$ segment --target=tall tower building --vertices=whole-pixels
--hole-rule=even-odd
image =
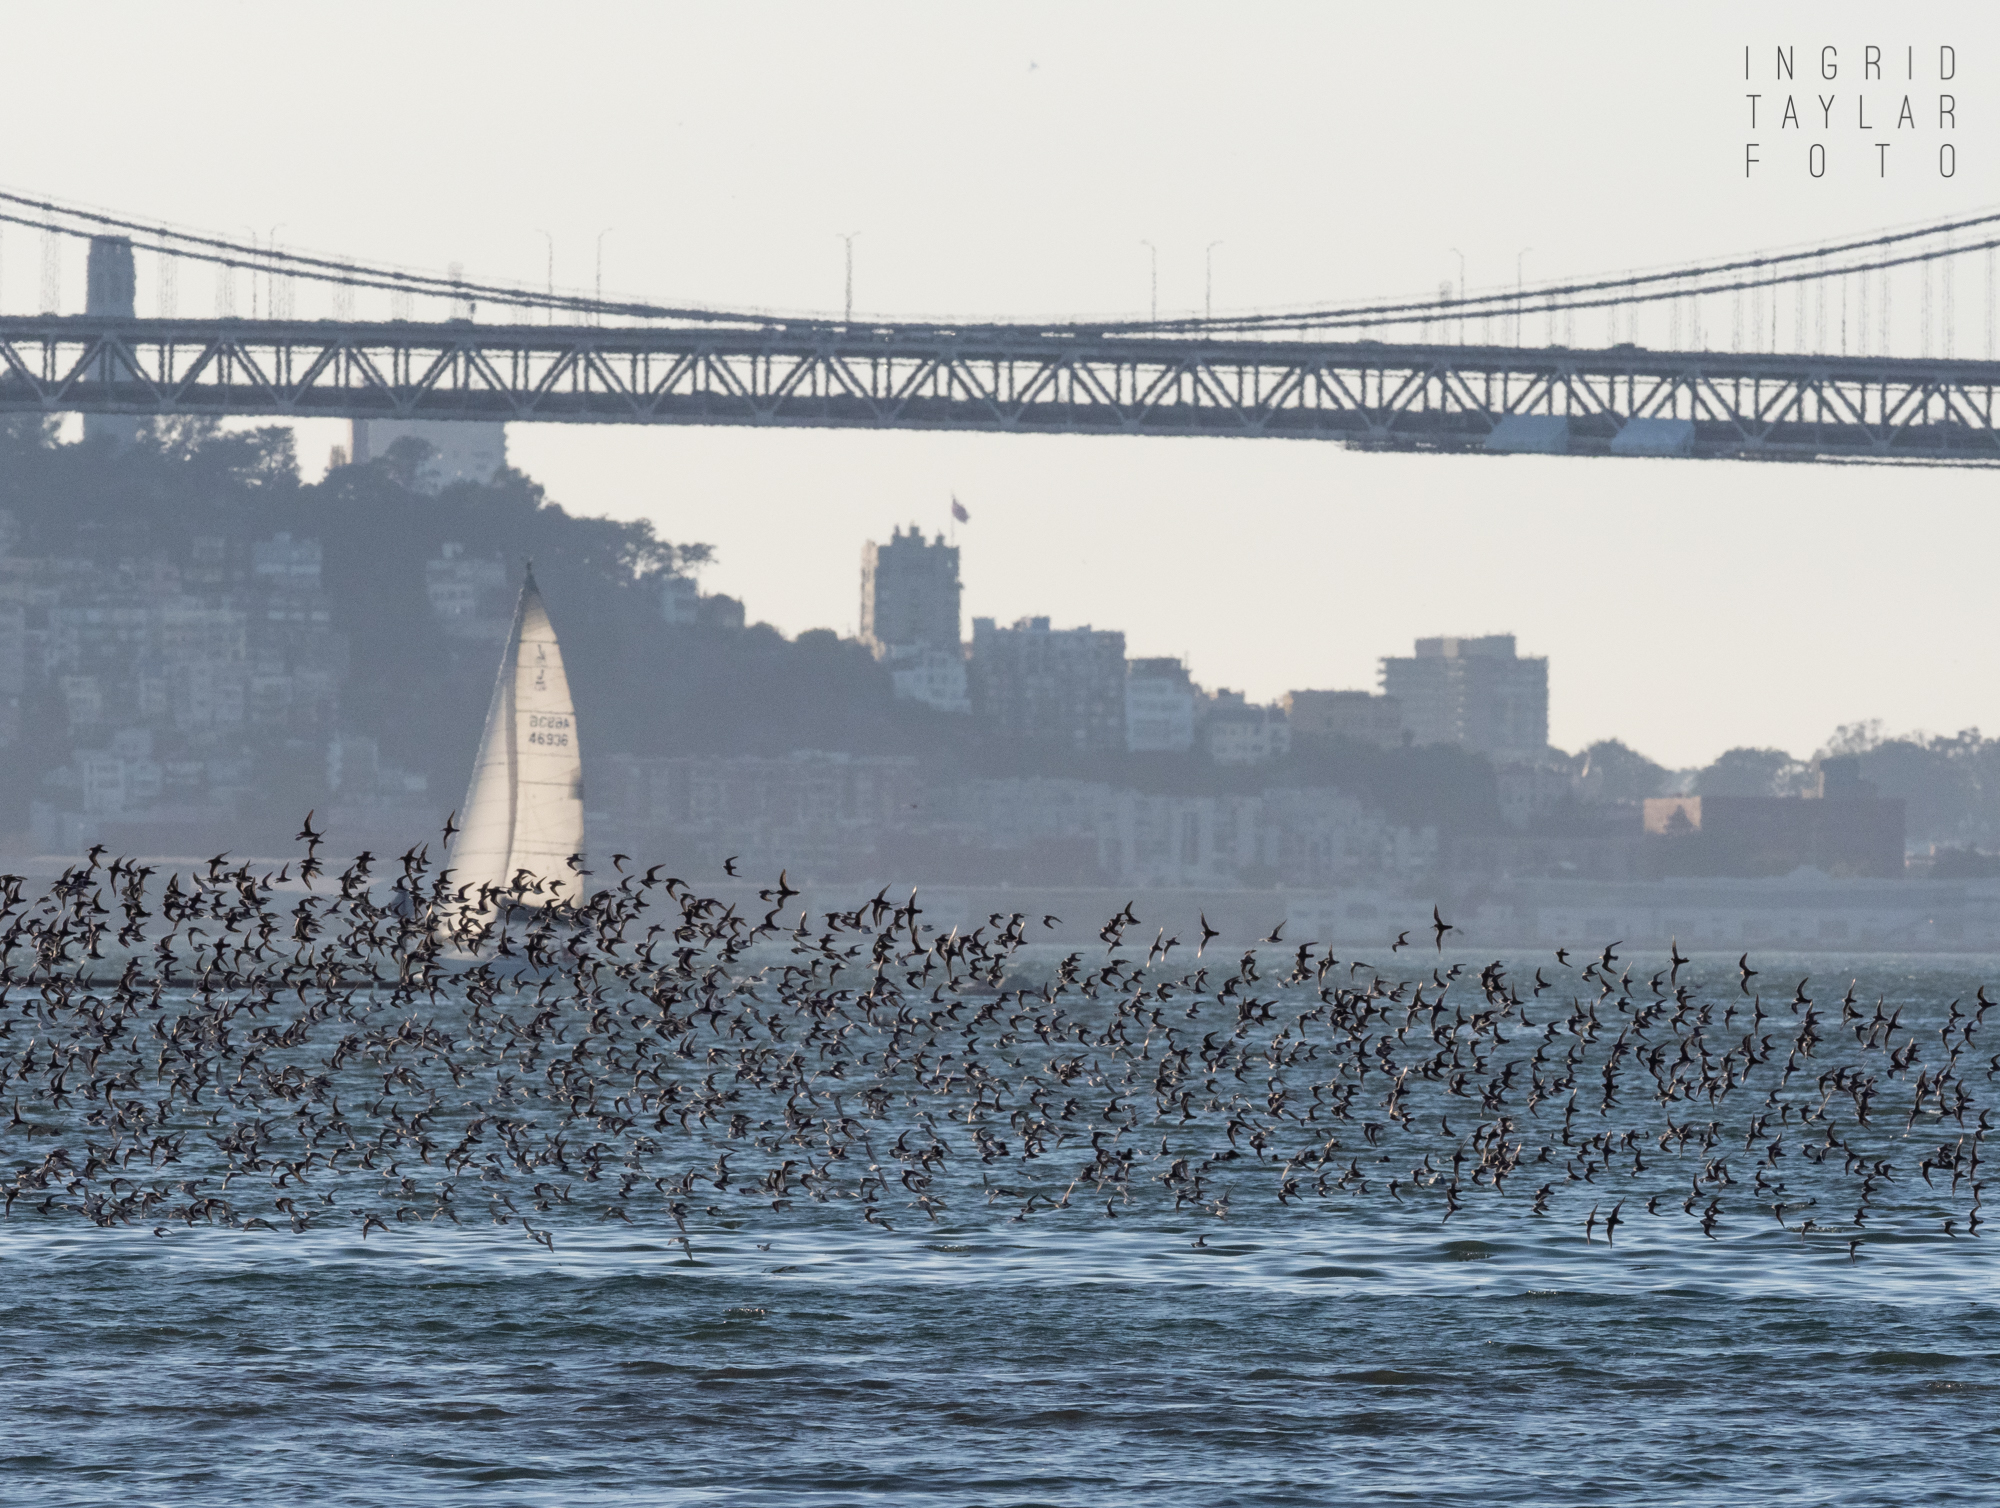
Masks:
[[[928,544],[914,524],[907,533],[897,527],[887,545],[868,542],[863,549],[860,636],[881,658],[887,648],[919,648],[957,652],[960,647],[961,590],[958,547],[945,544],[942,534]]]
[[[1544,757],[1548,744],[1548,665],[1545,657],[1519,658],[1512,634],[1477,637],[1437,637],[1416,640],[1414,657],[1382,660],[1383,691],[1401,705],[1404,724],[1416,744],[1457,743],[1503,760],[1532,763]]]
[[[958,549],[939,536],[929,543],[914,524],[906,533],[898,526],[887,545],[869,541],[863,549],[859,638],[890,671],[897,695],[952,712],[969,712],[965,663],[960,634],[961,590]]]

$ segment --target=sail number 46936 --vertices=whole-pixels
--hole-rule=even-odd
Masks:
[[[554,747],[567,747],[570,742],[570,718],[559,715],[531,714],[528,720],[530,729],[528,741],[531,745]]]

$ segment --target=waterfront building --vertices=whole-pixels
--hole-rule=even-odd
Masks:
[[[505,639],[513,616],[507,569],[499,559],[468,556],[462,544],[449,541],[443,545],[439,556],[425,563],[425,590],[433,615],[448,636],[498,644]]]
[[[1544,758],[1548,747],[1548,697],[1546,657],[1518,657],[1513,634],[1474,637],[1435,637],[1416,640],[1414,656],[1385,658],[1381,663],[1384,692],[1400,704],[1405,725],[1416,744],[1458,744],[1499,759],[1533,761]]]
[[[1202,733],[1210,758],[1220,765],[1249,765],[1283,757],[1290,753],[1292,731],[1284,712],[1280,708],[1248,704],[1242,692],[1219,688],[1203,718]]]
[[[1127,662],[1125,688],[1125,720],[1126,746],[1129,752],[1186,752],[1194,746],[1196,735],[1196,710],[1200,695],[1182,661],[1174,658],[1138,658]]]
[[[1358,690],[1299,690],[1288,693],[1281,704],[1294,736],[1350,739],[1390,748],[1403,742],[1405,729],[1402,705],[1395,697]]]
[[[970,667],[971,708],[1006,737],[1056,744],[1090,753],[1126,749],[1126,670],[1123,632],[1094,630],[1089,626],[1053,631],[1048,617],[1024,617],[1004,629],[991,618],[975,618]]]
[[[1657,845],[1657,868],[1663,874],[1695,876],[1783,876],[1805,867],[1836,876],[1895,878],[1905,874],[1905,802],[1879,797],[1873,784],[1859,778],[1859,760],[1850,757],[1821,760],[1813,790],[1805,796],[1669,796],[1644,801],[1644,831]]]

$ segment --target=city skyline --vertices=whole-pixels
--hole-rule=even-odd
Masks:
[[[1123,630],[1130,657],[1180,657],[1203,686],[1241,689],[1255,702],[1276,703],[1294,689],[1379,689],[1379,660],[1436,633],[1514,632],[1524,652],[1550,657],[1550,743],[1572,752],[1613,737],[1674,769],[1701,768],[1732,747],[1775,747],[1808,759],[1842,726],[1878,718],[1891,732],[1953,733],[1980,723],[1986,688],[2000,678],[2000,653],[1976,641],[1954,648],[1966,673],[1954,681],[1904,675],[1881,631],[1882,602],[1845,612],[1838,599],[1818,597],[1810,620],[1756,600],[1773,559],[1806,580],[1840,580],[1851,572],[1851,540],[1868,534],[1872,501],[1857,494],[1853,468],[1827,468],[1826,499],[1768,504],[1761,519],[1729,485],[1684,499],[1678,478],[1771,470],[1739,464],[1557,458],[1410,458],[1330,453],[1331,462],[1394,478],[1410,467],[1506,477],[1540,516],[1546,541],[1530,593],[1522,581],[1489,582],[1485,563],[1503,554],[1508,519],[1447,497],[1422,500],[1422,522],[1405,528],[1364,521],[1367,557],[1394,563],[1399,547],[1417,561],[1411,535],[1464,530],[1464,550],[1421,557],[1422,577],[1444,584],[1444,593],[1413,592],[1399,572],[1334,574],[1343,607],[1331,616],[1313,592],[1213,594],[1216,581],[1264,580],[1263,544],[1222,533],[1197,550],[1163,548],[1142,560],[1163,591],[1107,598],[1093,586],[1099,569],[1120,569],[1120,551],[1149,527],[1142,508],[1125,504],[1098,517],[1057,519],[1066,506],[1005,492],[1033,466],[1010,466],[985,488],[958,486],[974,517],[954,531],[949,515],[949,452],[972,446],[1066,445],[1077,455],[1083,442],[1026,438],[842,435],[857,449],[902,443],[920,452],[895,489],[909,501],[875,503],[866,465],[814,481],[818,498],[779,547],[790,560],[773,572],[768,554],[729,549],[732,517],[754,526],[750,510],[699,509],[721,541],[704,586],[743,599],[749,614],[793,634],[817,626],[855,633],[852,554],[860,541],[915,522],[958,541],[966,620],[1046,615],[1060,627],[1090,622]],[[1934,471],[1925,484],[1964,501],[1908,500],[1918,515],[1952,515],[1966,548],[1933,561],[1936,591],[1892,609],[1948,621],[1982,589],[1983,561],[2000,549],[2000,523],[1972,513],[1977,474]],[[1583,503],[1537,504],[1535,476],[1561,466],[1651,482],[1623,518]],[[1715,550],[1702,571],[1649,577],[1651,543],[1689,513],[1703,536],[1744,542]],[[1713,619],[1736,604],[1767,610],[1784,635],[1768,651],[1732,656]],[[1819,653],[1865,671],[1845,698],[1785,678],[1782,667],[1817,638]],[[727,431],[710,432],[716,448],[777,489],[790,468]],[[1185,495],[1218,473],[1207,465],[1160,508],[1164,535],[1199,530],[1200,499]],[[1259,474],[1284,476],[1287,455],[1319,448],[1236,445]],[[1241,601],[1287,629],[1268,639],[1238,636],[1228,619]],[[1929,550],[1931,533],[1915,528],[1870,541],[1872,550],[1910,557]],[[1295,552],[1306,560],[1326,558],[1337,547],[1336,520],[1322,520]],[[1072,556],[1041,550],[1037,532],[1062,528],[1085,545]],[[1212,454],[1232,442],[1100,440],[1095,446],[1166,445]],[[1664,684],[1631,673],[1649,662],[1673,673]],[[1110,458],[1084,468],[1091,479],[1116,469]],[[754,436],[783,453],[792,436]],[[1675,652],[1707,633],[1707,652]],[[516,456],[535,442],[510,439]]]
[[[92,54],[107,89],[140,98],[161,66],[193,81],[241,78],[285,37],[300,88],[331,96],[357,75],[404,108],[359,116],[343,134],[245,136],[232,121],[189,119],[173,156],[133,149],[119,117],[67,110],[60,69],[23,76],[11,184],[260,240],[541,285],[671,296],[719,303],[839,311],[850,245],[860,313],[1131,314],[1237,310],[1593,273],[1791,244],[1976,209],[1996,133],[1977,101],[2000,20],[1983,13],[1895,22],[1862,5],[1768,7],[1751,33],[1736,6],[1688,6],[1644,32],[1602,7],[1448,11],[1449,47],[1425,16],[1279,6],[1258,29],[1215,28],[1196,11],[1014,7],[1003,20],[892,6],[796,16],[781,35],[751,20],[687,10],[611,6],[557,29],[532,8],[497,8],[478,34],[446,15],[357,5],[340,28],[278,18],[189,28],[165,13],[121,17],[122,47]],[[968,502],[967,614],[1123,622],[1135,655],[1190,655],[1197,676],[1269,702],[1297,685],[1370,685],[1379,641],[1510,630],[1558,664],[1551,738],[1565,748],[1613,735],[1683,768],[1740,743],[1811,753],[1839,724],[1876,717],[1893,729],[2000,728],[2000,646],[1978,632],[1976,610],[2000,535],[1976,475],[1883,468],[1381,456],[1267,442],[556,429],[513,428],[510,456],[573,512],[650,520],[663,536],[715,544],[711,582],[787,632],[854,629],[851,584],[827,567],[889,517],[939,524],[951,492]],[[1963,72],[1959,178],[1742,177],[1742,46],[1951,42]],[[534,37],[553,90],[647,152],[559,155],[540,111],[485,122],[478,145],[427,83],[439,65],[505,77],[522,36]],[[87,48],[82,14],[15,6],[9,25],[25,56]],[[41,281],[35,237],[0,231],[0,310],[33,307]],[[1109,179],[1075,144],[1143,119],[1152,148]],[[754,49],[773,105],[748,121],[712,59]],[[1956,305],[1963,354],[1985,352],[1993,320],[1971,269]],[[408,131],[427,131],[455,168],[394,167]],[[839,133],[805,113],[827,77],[848,78]],[[310,467],[348,437],[330,421],[296,426]],[[1899,348],[1915,349],[1921,302],[1913,284],[1895,302]],[[1504,172],[1463,146],[1475,127],[1508,145]],[[1160,80],[1208,102],[1202,110],[1158,110]],[[1329,150],[1393,121],[1385,151]],[[896,138],[895,155],[846,151],[855,134]],[[1214,121],[1258,122],[1256,153]],[[183,310],[207,313],[207,285],[180,288]],[[953,130],[909,133],[927,111]],[[141,311],[159,295],[142,272]]]

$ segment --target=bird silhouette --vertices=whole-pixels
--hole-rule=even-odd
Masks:
[[[1434,906],[1433,911],[1433,926],[1437,951],[1441,953],[1443,939],[1446,934],[1452,931],[1458,930],[1454,925],[1443,922],[1438,907]]]

